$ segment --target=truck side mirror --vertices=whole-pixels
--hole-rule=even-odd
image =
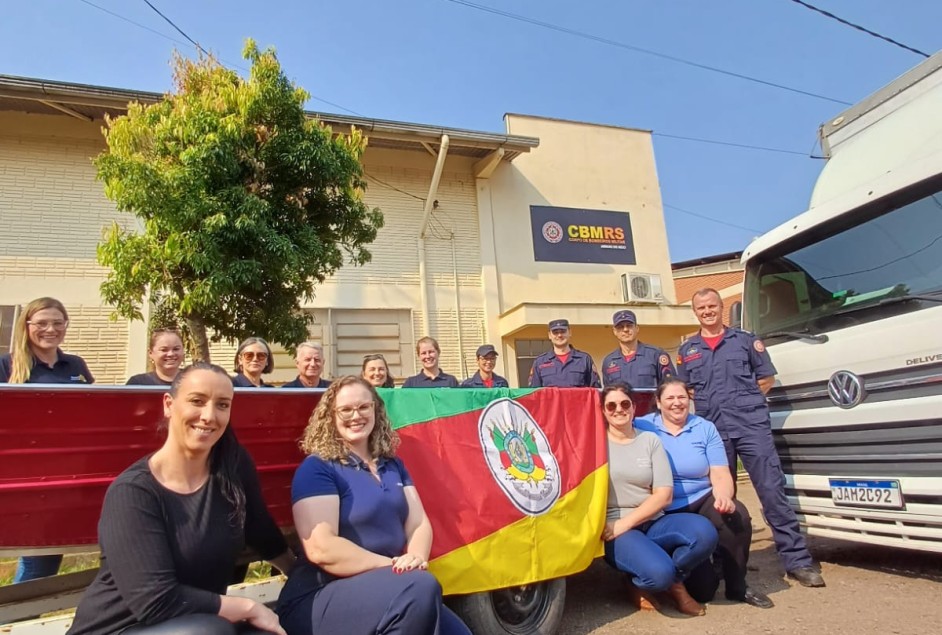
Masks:
[[[736,301],[730,305],[730,326],[738,328],[741,328],[742,324],[742,302]]]

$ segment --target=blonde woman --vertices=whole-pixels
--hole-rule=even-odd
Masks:
[[[307,456],[296,471],[292,485],[293,517],[304,551],[280,595],[277,612],[288,635],[310,635],[314,633],[440,635],[471,635],[461,620],[442,604],[441,586],[427,570],[433,532],[417,491],[402,461],[394,456],[399,441],[389,422],[384,405],[372,385],[361,377],[347,376],[333,381],[314,410],[300,445]]]
[[[13,330],[12,352],[0,357],[0,383],[91,384],[94,379],[85,361],[79,356],[64,353],[60,347],[65,337],[69,323],[68,313],[62,303],[54,298],[43,297],[31,301],[18,317]],[[15,583],[56,575],[62,559],[61,555],[20,557],[14,579]]]

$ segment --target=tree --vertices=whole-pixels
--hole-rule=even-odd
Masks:
[[[380,210],[368,208],[361,199],[365,186],[361,159],[367,141],[357,129],[346,135],[334,135],[329,127],[305,116],[303,105],[310,95],[287,80],[272,48],[263,52],[249,39],[242,55],[251,62],[250,78],[244,79],[206,55],[194,61],[174,56],[174,91],[153,105],[130,104],[126,115],[105,121],[106,150],[93,160],[108,199],[140,220],[140,232],[125,231],[114,223],[98,246],[98,263],[111,269],[101,287],[103,299],[114,307],[116,316],[142,320],[141,306],[151,297],[158,297],[184,323],[197,358],[209,360],[208,328],[216,341],[240,339],[254,334],[293,347],[307,338],[309,319],[300,309],[301,301],[311,299],[315,287],[347,262],[361,266],[372,258],[367,248],[384,223]]]

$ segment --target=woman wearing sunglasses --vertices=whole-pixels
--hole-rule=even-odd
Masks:
[[[235,387],[253,388],[260,387],[273,387],[262,380],[262,374],[270,373],[274,367],[273,357],[270,346],[262,337],[249,337],[240,344],[235,355],[234,369],[236,374],[232,381]]]
[[[60,348],[65,338],[69,323],[68,313],[62,303],[54,298],[43,297],[31,301],[19,315],[13,327],[13,337],[11,353],[0,356],[0,383],[23,384],[27,383],[56,384],[90,384],[95,381],[82,357],[65,353]],[[14,579],[15,583],[56,575],[62,560],[62,555],[42,555],[38,556],[24,556],[19,559]]]
[[[605,561],[630,576],[629,597],[640,610],[655,610],[658,605],[655,594],[664,590],[682,613],[694,616],[705,615],[705,608],[688,594],[683,582],[685,577],[712,554],[717,542],[717,532],[708,520],[695,514],[664,514],[672,499],[674,481],[670,463],[657,435],[647,432],[636,431],[633,425],[634,409],[628,384],[612,382],[601,391],[603,414],[606,422],[609,457],[609,488],[606,523],[603,533]]]
[[[307,456],[296,471],[292,485],[293,518],[304,553],[281,592],[277,611],[288,635],[310,635],[314,633],[343,633],[347,635],[402,633],[413,635],[471,635],[459,618],[442,604],[442,590],[434,576],[427,571],[433,532],[417,491],[402,461],[394,456],[399,442],[374,387],[361,377],[348,376],[332,381],[314,410],[299,446]]]
[[[668,516],[696,514],[709,520],[719,534],[717,554],[721,561],[727,599],[746,603],[761,608],[772,608],[773,602],[766,595],[747,586],[746,576],[752,533],[751,517],[745,506],[735,498],[735,485],[730,472],[724,444],[713,423],[689,412],[690,401],[687,383],[677,378],[669,377],[660,384],[656,392],[658,412],[638,419],[638,428],[650,431],[659,437],[670,459],[674,472],[674,496],[667,509]],[[712,565],[699,567],[688,585],[692,594],[702,601],[710,601],[715,593],[718,583]]]

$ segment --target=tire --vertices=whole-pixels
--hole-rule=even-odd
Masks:
[[[553,635],[561,623],[564,611],[566,588],[565,577],[542,582],[469,595],[448,598],[448,602],[475,635]]]

